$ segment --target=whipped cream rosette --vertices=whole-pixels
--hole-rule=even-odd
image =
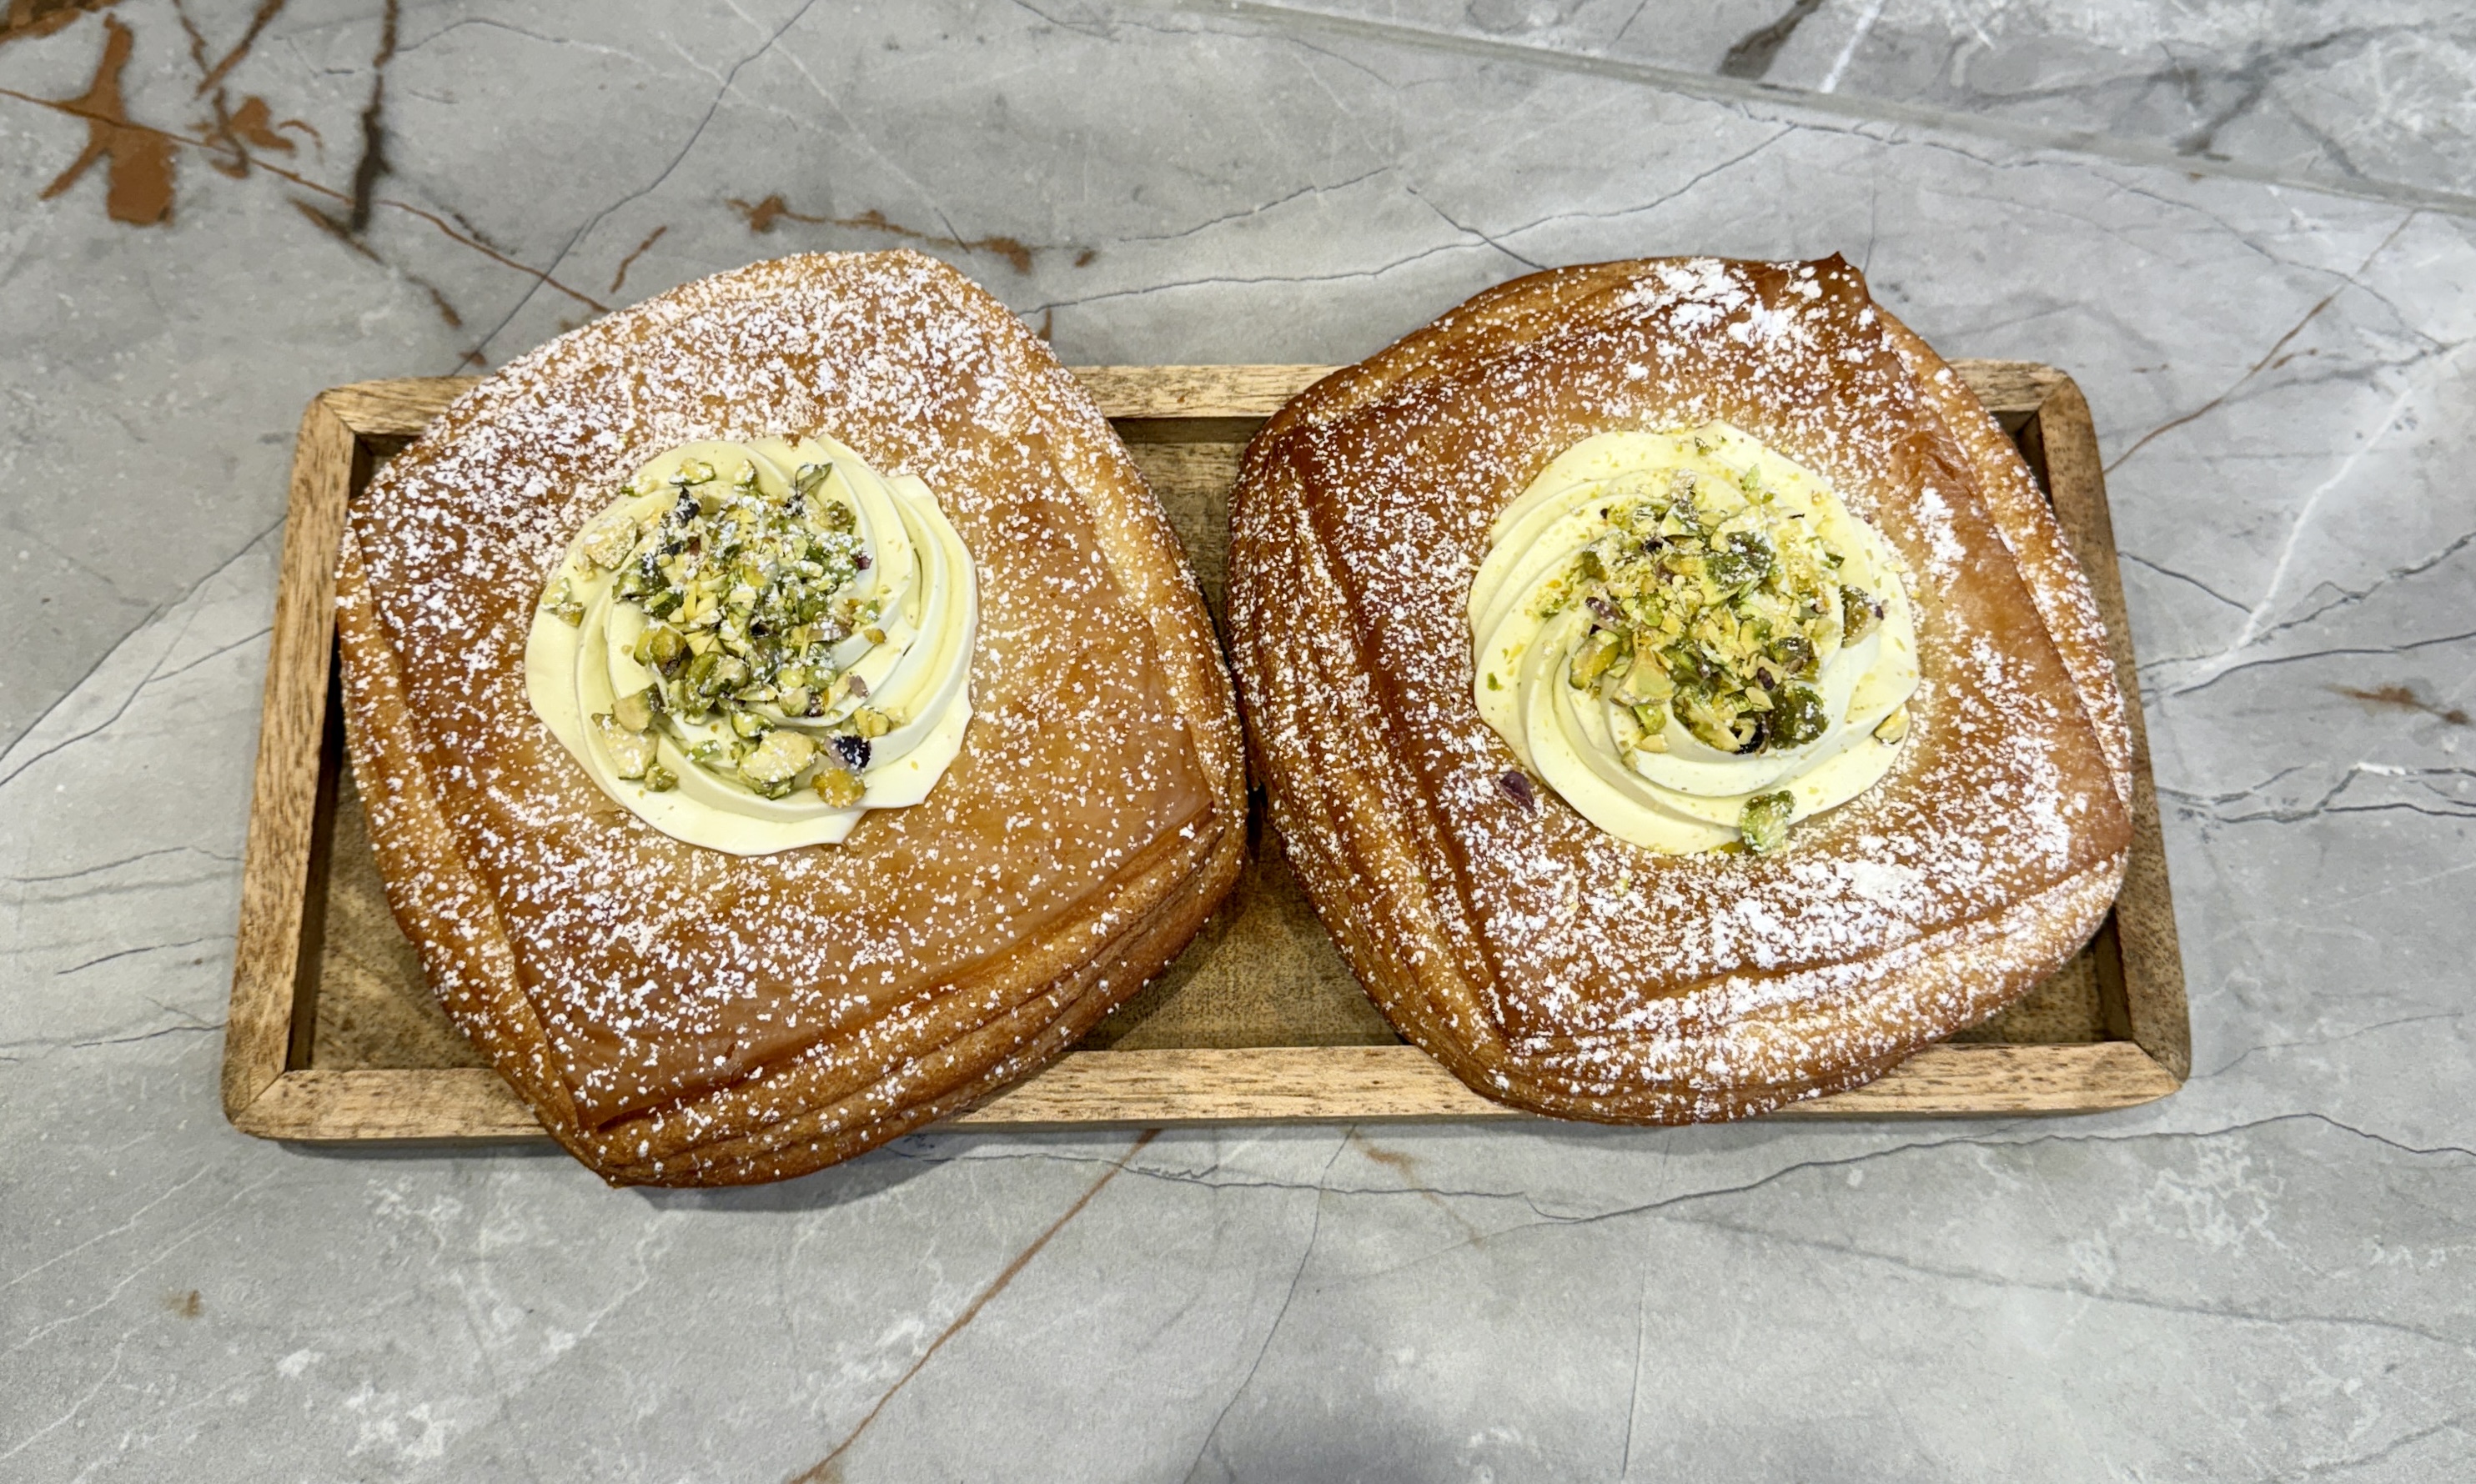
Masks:
[[[928,486],[912,476],[882,476],[846,445],[824,437],[682,444],[643,464],[609,506],[585,523],[547,582],[524,656],[532,706],[606,792],[660,831],[689,843],[746,856],[841,841],[869,810],[920,804],[958,754],[972,714],[969,680],[978,618],[972,560]]]
[[[1527,765],[1586,818],[1622,840],[1677,854],[1742,843],[1757,853],[1780,848],[1792,822],[1848,802],[1885,776],[1907,734],[1906,702],[1919,681],[1915,623],[1899,559],[1881,533],[1852,513],[1816,475],[1723,422],[1682,432],[1606,432],[1565,450],[1498,519],[1469,598],[1478,711]]]

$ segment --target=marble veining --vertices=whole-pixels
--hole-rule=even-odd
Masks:
[[[973,1478],[2461,1479],[2476,1462],[2476,1137],[2468,895],[2476,877],[2476,379],[2467,14],[2458,7],[1841,0],[1246,4],[445,4],[36,0],[0,24],[0,1476],[36,1479]],[[806,1181],[737,1194],[611,1193],[561,1157],[521,1150],[329,1154],[252,1142],[223,1124],[214,1089],[285,466],[301,404],[327,383],[494,365],[605,309],[758,256],[904,241],[954,260],[1080,361],[1354,359],[1485,284],[1542,264],[1657,252],[1846,256],[1946,354],[2042,359],[2072,371],[2095,408],[2136,629],[2193,1004],[2195,1077],[2164,1103],[2075,1120],[1628,1131],[1543,1125],[921,1137]]]

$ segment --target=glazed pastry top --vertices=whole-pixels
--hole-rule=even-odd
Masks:
[[[398,767],[432,801],[461,875],[485,892],[495,948],[454,956],[455,923],[431,923],[433,981],[453,1007],[479,977],[521,987],[523,1006],[489,1012],[537,1020],[545,1062],[587,1131],[645,1112],[653,1147],[693,1138],[667,1106],[726,1090],[738,1118],[762,1119],[772,1086],[800,1101],[872,1086],[945,1025],[996,1014],[1024,982],[1054,980],[1082,962],[1056,935],[1103,944],[1128,928],[1113,893],[1211,845],[1235,731],[1202,651],[1202,613],[1158,508],[1088,493],[1141,488],[1104,420],[1023,324],[953,271],[915,254],[784,259],[689,285],[586,326],[518,360],[458,401],[355,501],[347,541],[359,565],[338,599],[372,640],[346,678],[348,715],[402,720],[384,732],[364,725],[356,768]],[[895,482],[916,477],[966,553],[978,598],[967,677],[971,719],[945,776],[915,805],[869,811],[836,845],[743,857],[685,842],[616,800],[535,714],[525,658],[544,593],[622,485],[665,456],[719,444],[755,450],[791,476],[817,457],[767,443],[789,432]],[[450,875],[409,856],[389,881],[399,901],[447,899]],[[385,790],[368,792],[374,835],[400,836]],[[772,704],[738,690],[739,715],[780,710],[781,675]],[[1160,528],[1130,538],[1121,506]],[[828,700],[829,733],[858,715]],[[865,657],[837,673],[874,676]]]
[[[1258,615],[1320,585],[1303,580],[1232,587],[1239,632],[1300,634],[1253,664],[1289,673],[1281,705],[1255,709],[1264,749],[1292,770],[1380,747],[1352,776],[1399,808],[1439,938],[1425,948],[1466,965],[1496,1026],[1517,1046],[1597,1033],[1677,1039],[1795,1005],[1827,1014],[1833,993],[1869,982],[1857,966],[1998,914],[2117,859],[2130,829],[2117,770],[2121,717],[2108,675],[2083,687],[2041,608],[2095,626],[2077,572],[2040,577],[2056,594],[2034,593],[1978,487],[1978,469],[1851,267],[1837,259],[1804,264],[1658,260],[1555,271],[1499,286],[1298,399],[1251,445],[1233,518],[1233,548],[1322,570],[1332,596],[1298,623]],[[1538,746],[1526,757],[1486,715],[1486,655],[1470,615],[1497,546],[1561,458],[1604,435],[1667,435],[1727,428],[1732,469],[1759,465],[1761,485],[1828,490],[1852,519],[1830,547],[1847,559],[1901,573],[1915,643],[1906,739],[1894,747],[1848,729],[1911,682],[1903,673],[1856,675],[1837,711],[1825,679],[1821,750],[1840,740],[1889,763],[1870,788],[1796,824],[1780,851],[1670,853],[1615,833],[1563,792]],[[1717,710],[1702,719],[1709,742],[1747,721]]]

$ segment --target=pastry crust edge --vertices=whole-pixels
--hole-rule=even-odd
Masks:
[[[1087,391],[1022,322],[973,284],[975,309],[999,316],[1032,365],[1021,387],[1046,426],[1037,430],[1085,514],[1126,602],[1147,615],[1164,685],[1183,721],[1212,801],[1210,814],[1180,835],[1164,835],[1078,910],[1005,954],[1011,974],[972,976],[973,999],[1003,1002],[961,1031],[879,1060],[879,1075],[829,1101],[779,1114],[781,1093],[761,1077],[681,1099],[596,1128],[582,1127],[538,1016],[526,995],[497,903],[464,857],[432,786],[392,646],[371,606],[359,545],[348,522],[337,557],[336,628],[346,679],[345,735],[390,907],[443,1006],[561,1145],[611,1184],[728,1185],[780,1180],[836,1163],[962,1109],[1054,1058],[1178,955],[1228,896],[1245,863],[1246,778],[1235,695],[1195,578],[1165,512]],[[452,406],[424,436],[450,435],[458,408]],[[1095,943],[1094,922],[1114,917],[1124,926]],[[935,261],[899,249],[876,258]],[[953,998],[948,985],[913,1001]]]
[[[2129,845],[2021,901],[1846,963],[1763,979],[1826,978],[1835,969],[1874,968],[1861,996],[1821,1006],[1775,1005],[1701,1035],[1603,1033],[1517,1041],[1504,1033],[1482,987],[1460,965],[1484,960],[1452,894],[1427,884],[1454,879],[1446,846],[1395,766],[1389,718],[1367,682],[1359,640],[1349,623],[1313,625],[1298,607],[1259,602],[1253,576],[1278,560],[1303,589],[1337,594],[1339,584],[1300,494],[1269,475],[1270,451],[1291,429],[1332,421],[1441,369],[1463,363],[1635,278],[1644,260],[1532,274],[1491,287],[1363,362],[1340,369],[1292,399],[1250,441],[1232,500],[1230,568],[1232,649],[1251,760],[1292,867],[1343,957],[1394,1026],[1481,1097],[1549,1116],[1615,1124],[1676,1125],[1739,1119],[1865,1084],[1920,1049],[2002,1010],[2062,968],[2097,929],[2121,888]],[[1875,305],[1892,347],[1968,460],[1984,506],[2070,677],[2120,804],[2129,810],[2131,744],[2118,685],[2089,583],[2019,455],[1973,394],[1924,341]],[[1593,1062],[1624,1062],[1661,1042],[1683,1070],[1656,1080],[1589,1075]],[[1348,706],[1349,722],[1318,737],[1288,724],[1316,705]],[[2001,969],[1989,974],[1969,951],[1997,939],[2007,946]],[[1753,1078],[1720,1069],[1768,1060],[1786,1075]],[[1337,731],[1374,745],[1332,747]]]

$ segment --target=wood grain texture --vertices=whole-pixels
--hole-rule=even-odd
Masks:
[[[1480,1099],[1423,1052],[1408,1046],[1077,1051],[940,1125],[949,1128],[1013,1129],[1316,1122],[1548,1121]],[[1772,1118],[1816,1119],[2049,1115],[2130,1106],[2171,1093],[2176,1081],[2135,1046],[2120,1042],[2068,1047],[1945,1046],[1929,1048],[1866,1087],[1777,1111]],[[260,1137],[317,1142],[517,1140],[546,1138],[515,1094],[489,1069],[285,1073],[235,1123]]]
[[[310,1142],[479,1141],[549,1138],[527,1107],[493,1068],[468,1067],[414,1070],[292,1071],[283,1074],[233,1122],[242,1131],[264,1138]]]
[[[1337,368],[1318,365],[1218,365],[1143,366],[1102,365],[1071,367],[1110,419],[1267,419],[1299,392]]]
[[[1947,362],[1989,410],[2012,432],[2020,421],[2040,410],[2057,385],[2068,383],[2068,377],[2058,369],[2040,362],[1986,359],[1960,359]]]
[[[1423,1052],[1409,1046],[1226,1049],[1192,1048],[1075,1053],[948,1122],[948,1126],[1063,1126],[1113,1124],[1143,1125],[1261,1122],[1477,1119],[1534,1120],[1534,1116],[1481,1099]],[[1992,1046],[1928,1048],[1871,1084],[1769,1115],[1781,1118],[1844,1118],[2058,1113],[2131,1105],[2171,1091],[2174,1083],[2134,1046],[2114,1043],[2065,1048]]]
[[[1267,418],[1300,392],[1338,368],[1321,365],[1196,365],[1175,366],[1087,365],[1071,368],[1111,420],[1175,419],[1188,422]],[[457,396],[481,379],[452,377],[369,381],[334,388],[324,395],[332,409],[356,432],[377,438],[409,438],[415,435]],[[2035,362],[2006,360],[1954,360],[1952,366],[1995,414],[2037,411],[2056,384],[2067,380],[2059,370]]]
[[[2057,371],[2036,423],[2051,498],[2058,519],[2092,584],[2122,692],[2132,744],[2132,847],[2125,879],[2114,915],[2126,1034],[2179,1081],[2191,1072],[2191,1038],[2189,1009],[2132,636],[2092,421],[2084,396],[2071,379]]]
[[[478,383],[479,378],[453,377],[384,380],[353,383],[331,389],[322,398],[333,412],[357,433],[375,440],[408,440],[417,435],[460,393]]]
[[[415,949],[398,927],[384,892],[359,791],[349,766],[340,766],[326,855],[326,886],[315,1000],[308,1055],[293,1057],[290,1066],[328,1069],[427,1069],[489,1066],[488,1060],[449,1018],[428,984]],[[313,895],[309,910],[319,913],[321,904]]]
[[[321,1142],[507,1140],[542,1137],[529,1112],[489,1068],[468,1065],[470,1048],[406,1033],[386,1012],[419,1008],[439,1019],[408,957],[369,939],[393,932],[358,829],[349,777],[320,797],[321,750],[331,739],[333,566],[346,502],[379,457],[416,435],[472,379],[360,383],[323,393],[305,413],[296,458],[268,682],[224,1077],[225,1108],[239,1128],[264,1137]],[[1527,1118],[1478,1098],[1423,1053],[1393,1039],[1300,902],[1285,868],[1263,867],[1251,909],[1208,928],[1189,955],[1062,1060],[948,1123],[991,1128],[1325,1120]],[[2087,403],[2063,372],[2028,361],[1953,361],[1955,369],[2032,455],[2092,582],[2134,714],[2136,849],[2124,899],[2096,945],[2030,999],[1951,1044],[1930,1048],[1868,1086],[1772,1114],[1787,1118],[1865,1118],[2058,1113],[2127,1106],[2173,1092],[2189,1062],[2189,1025],[2121,591]],[[1186,543],[1208,595],[1217,601],[1226,550],[1226,491],[1239,447],[1265,416],[1329,368],[1311,366],[1077,367],[1122,431]],[[406,1005],[344,1003],[380,983]],[[352,902],[330,901],[327,864]],[[334,1020],[308,1035],[331,995]]]
[[[321,395],[307,407],[299,429],[289,488],[246,849],[220,1095],[228,1117],[242,1111],[283,1071],[292,1038],[301,980],[304,905],[319,811],[319,783],[334,649],[334,572],[348,495],[359,457],[356,435]]]

